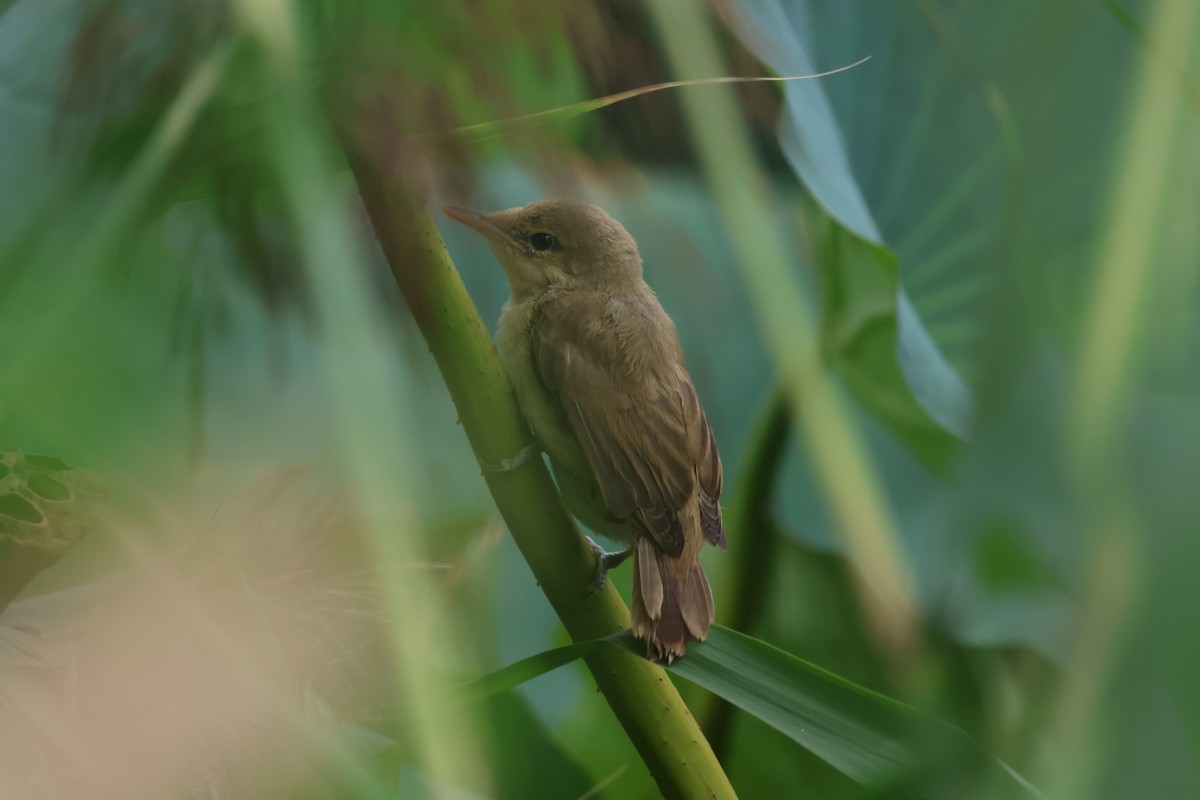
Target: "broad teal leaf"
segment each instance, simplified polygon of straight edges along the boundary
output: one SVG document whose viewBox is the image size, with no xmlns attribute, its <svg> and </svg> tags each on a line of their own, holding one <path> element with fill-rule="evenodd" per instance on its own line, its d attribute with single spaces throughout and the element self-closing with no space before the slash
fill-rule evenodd
<svg viewBox="0 0 1200 800">
<path fill-rule="evenodd" d="M 819 86 L 836 119 L 840 145 L 874 227 L 901 265 L 906 294 L 945 356 L 980 392 L 969 448 L 956 460 L 953 484 L 930 479 L 895 443 L 866 424 L 873 451 L 887 482 L 924 616 L 945 626 L 945 632 L 976 647 L 1020 643 L 1054 659 L 1062 655 L 1073 613 L 1069 597 L 1085 558 L 1077 549 L 1086 534 L 1069 502 L 1057 455 L 1065 358 L 1058 348 L 1088 293 L 1097 235 L 1106 228 L 1112 170 L 1107 166 L 1129 118 L 1128 90 L 1143 48 L 1112 16 L 1110 4 L 1073 0 L 1051 4 L 1025 0 L 989 5 L 921 2 L 879 4 L 870 15 L 840 0 L 744 1 L 747 19 L 778 41 L 794 35 L 815 65 L 838 64 L 868 53 L 872 61 Z M 981 544 L 998 519 L 1017 532 L 1051 579 L 1019 591 L 983 587 L 975 578 Z M 837 547 L 836 528 L 820 508 L 820 497 L 808 489 L 797 449 L 780 481 L 794 489 L 777 497 L 779 518 L 800 540 L 824 548 Z M 1155 303 L 1155 325 L 1175 316 L 1165 292 Z M 773 9 L 773 26 L 757 18 L 763 9 Z M 1163 206 L 1191 208 L 1186 201 Z"/>
<path fill-rule="evenodd" d="M 818 234 L 816 257 L 820 271 L 826 354 L 859 398 L 930 464 L 941 464 L 970 431 L 974 402 L 970 391 L 931 338 L 901 286 L 898 259 L 886 244 L 854 175 L 838 124 L 820 81 L 785 85 L 787 108 L 780 130 L 780 143 L 791 166 L 820 206 L 818 216 L 829 222 Z M 778 0 L 747 0 L 738 19 L 740 36 L 761 59 L 783 75 L 813 68 L 794 14 L 788 14 Z M 881 69 L 881 65 L 870 63 L 859 69 Z"/>
</svg>

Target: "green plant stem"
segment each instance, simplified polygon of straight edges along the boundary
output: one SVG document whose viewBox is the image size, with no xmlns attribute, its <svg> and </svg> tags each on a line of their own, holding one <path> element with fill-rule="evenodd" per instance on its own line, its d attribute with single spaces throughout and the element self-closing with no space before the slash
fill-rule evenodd
<svg viewBox="0 0 1200 800">
<path fill-rule="evenodd" d="M 752 633 L 763 613 L 777 550 L 778 534 L 770 519 L 769 508 L 778 469 L 791 429 L 791 418 L 786 395 L 777 387 L 772 393 L 753 430 L 739 477 L 738 490 L 726 513 L 726 523 L 730 532 L 730 575 L 719 611 L 721 623 L 745 634 Z M 715 753 L 721 758 L 727 750 L 737 709 L 727 702 L 712 695 L 710 701 L 699 714 L 703 729 Z"/>
<path fill-rule="evenodd" d="M 728 509 L 727 518 L 737 539 L 730 538 L 735 569 L 727 591 L 729 599 L 723 607 L 721 623 L 745 633 L 755 627 L 765 608 L 769 579 L 775 556 L 775 527 L 770 518 L 770 506 L 779 469 L 792 428 L 791 412 L 787 397 L 781 389 L 775 388 L 752 433 L 747 454 L 739 479 L 738 491 Z"/>
<path fill-rule="evenodd" d="M 1185 296 L 1196 284 L 1194 262 L 1169 251 L 1165 221 L 1173 184 L 1178 181 L 1185 148 L 1196 145 L 1185 126 L 1188 95 L 1180 89 L 1178 65 L 1196 67 L 1194 42 L 1200 31 L 1200 10 L 1190 0 L 1160 0 L 1149 7 L 1142 37 L 1150 57 L 1142 66 L 1130 100 L 1123 141 L 1118 153 L 1110 220 L 1097 252 L 1096 273 L 1086 307 L 1073 387 L 1066 400 L 1068 454 L 1077 497 L 1084 499 L 1092 539 L 1080 601 L 1082 612 L 1066 673 L 1080 676 L 1061 691 L 1048 730 L 1067 767 L 1056 774 L 1047 794 L 1054 797 L 1079 798 L 1097 796 L 1097 777 L 1108 771 L 1098 759 L 1106 704 L 1119 680 L 1116 660 L 1123 638 L 1131 636 L 1142 597 L 1138 596 L 1151 538 L 1144 513 L 1130 491 L 1133 485 L 1127 443 L 1134 392 L 1146 368 L 1148 320 L 1161 311 L 1153 302 L 1176 295 Z"/>
<path fill-rule="evenodd" d="M 481 463 L 496 464 L 513 457 L 531 441 L 488 333 L 455 268 L 423 203 L 409 187 L 390 181 L 350 151 L 350 161 L 362 198 L 394 277 L 440 369 L 473 450 Z M 487 485 L 517 544 L 554 609 L 575 641 L 592 640 L 629 627 L 629 612 L 611 583 L 602 591 L 587 595 L 595 566 L 593 554 L 560 503 L 555 485 L 541 459 L 530 459 L 510 472 L 483 471 Z M 661 667 L 645 659 L 605 649 L 584 659 L 600 689 L 666 798 L 728 798 L 737 796 L 695 720 Z"/>
</svg>

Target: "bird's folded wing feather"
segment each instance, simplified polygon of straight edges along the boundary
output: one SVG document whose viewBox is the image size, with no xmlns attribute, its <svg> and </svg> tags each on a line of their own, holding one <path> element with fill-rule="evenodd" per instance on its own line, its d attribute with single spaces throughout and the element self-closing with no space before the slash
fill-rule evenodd
<svg viewBox="0 0 1200 800">
<path fill-rule="evenodd" d="M 544 388 L 558 395 L 563 412 L 584 452 L 611 514 L 634 522 L 665 554 L 680 555 L 685 541 L 679 512 L 699 490 L 702 533 L 708 541 L 723 548 L 727 545 L 718 502 L 723 472 L 712 433 L 689 376 L 675 350 L 663 363 L 648 367 L 625 350 L 632 331 L 586 324 L 591 315 L 558 313 L 541 315 L 532 329 L 533 360 Z"/>
</svg>

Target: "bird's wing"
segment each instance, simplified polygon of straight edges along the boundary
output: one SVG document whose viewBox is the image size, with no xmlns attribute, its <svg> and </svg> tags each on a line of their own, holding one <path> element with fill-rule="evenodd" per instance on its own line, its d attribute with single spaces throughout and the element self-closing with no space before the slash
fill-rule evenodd
<svg viewBox="0 0 1200 800">
<path fill-rule="evenodd" d="M 661 365 L 656 378 L 640 379 L 620 374 L 629 355 L 622 343 L 632 333 L 587 323 L 592 315 L 561 313 L 540 315 L 532 329 L 533 360 L 544 388 L 555 393 L 600 487 L 608 511 L 618 518 L 631 520 L 665 553 L 679 556 L 685 543 L 678 513 L 699 489 L 702 532 L 708 541 L 723 548 L 727 545 L 718 502 L 722 483 L 722 467 L 710 427 L 690 379 L 673 346 L 669 364 Z"/>
</svg>

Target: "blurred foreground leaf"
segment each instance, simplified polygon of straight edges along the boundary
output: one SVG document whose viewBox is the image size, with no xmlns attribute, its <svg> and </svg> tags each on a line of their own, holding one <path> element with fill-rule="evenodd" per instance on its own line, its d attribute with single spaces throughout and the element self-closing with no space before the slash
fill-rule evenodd
<svg viewBox="0 0 1200 800">
<path fill-rule="evenodd" d="M 905 792 L 933 792 L 923 781 L 928 775 L 958 773 L 955 777 L 974 774 L 1003 781 L 1010 793 L 1019 787 L 1029 796 L 1037 796 L 1037 791 L 982 748 L 961 729 L 849 681 L 765 643 L 716 625 L 706 642 L 692 644 L 686 657 L 667 667 L 671 672 L 716 694 L 779 731 L 849 777 L 869 786 L 903 787 Z M 455 690 L 464 701 L 478 700 L 509 689 L 604 647 L 617 647 L 640 655 L 645 647 L 628 632 L 539 653 L 465 684 Z"/>
<path fill-rule="evenodd" d="M 93 504 L 102 496 L 102 481 L 92 472 L 72 468 L 57 458 L 23 453 L 13 449 L 0 448 L 0 613 L 36 575 L 59 560 L 91 528 Z"/>
</svg>

